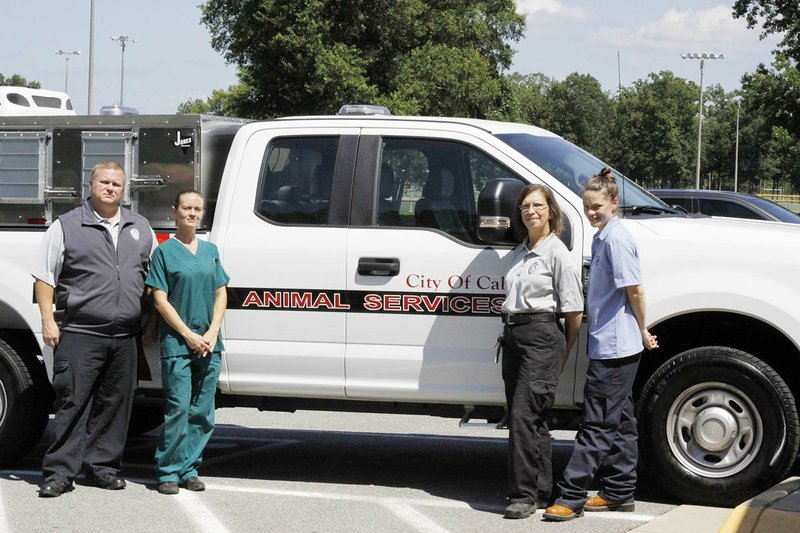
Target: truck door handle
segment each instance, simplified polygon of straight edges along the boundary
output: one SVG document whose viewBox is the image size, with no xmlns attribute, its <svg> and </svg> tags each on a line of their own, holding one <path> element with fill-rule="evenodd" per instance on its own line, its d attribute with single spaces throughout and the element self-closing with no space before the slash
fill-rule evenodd
<svg viewBox="0 0 800 533">
<path fill-rule="evenodd" d="M 399 274 L 400 266 L 399 258 L 369 258 L 363 257 L 358 260 L 357 274 L 365 276 L 395 276 Z"/>
</svg>

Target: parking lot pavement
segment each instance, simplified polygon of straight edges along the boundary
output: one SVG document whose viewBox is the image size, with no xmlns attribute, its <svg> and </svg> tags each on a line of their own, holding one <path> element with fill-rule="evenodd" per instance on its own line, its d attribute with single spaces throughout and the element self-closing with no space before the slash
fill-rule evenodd
<svg viewBox="0 0 800 533">
<path fill-rule="evenodd" d="M 250 410 L 219 410 L 217 430 L 209 445 L 201 474 L 208 487 L 204 493 L 181 492 L 176 498 L 157 494 L 152 473 L 152 458 L 157 438 L 154 433 L 128 441 L 124 471 L 129 483 L 125 491 L 105 491 L 79 483 L 73 492 L 51 500 L 38 499 L 36 493 L 43 447 L 39 447 L 15 470 L 0 471 L 0 531 L 19 533 L 50 531 L 115 532 L 166 531 L 170 533 L 275 531 L 298 532 L 485 532 L 500 531 L 619 532 L 633 530 L 676 508 L 650 487 L 641 487 L 636 513 L 593 513 L 574 521 L 558 525 L 541 521 L 541 511 L 527 520 L 504 521 L 506 431 L 459 430 L 455 421 L 428 418 L 338 413 L 260 413 Z M 556 472 L 567 462 L 572 440 L 557 433 L 554 452 Z"/>
</svg>

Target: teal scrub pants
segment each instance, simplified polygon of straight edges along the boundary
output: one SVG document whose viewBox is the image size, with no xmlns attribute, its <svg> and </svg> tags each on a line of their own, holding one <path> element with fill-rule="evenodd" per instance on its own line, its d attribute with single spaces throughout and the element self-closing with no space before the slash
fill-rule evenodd
<svg viewBox="0 0 800 533">
<path fill-rule="evenodd" d="M 181 483 L 198 474 L 197 470 L 202 460 L 203 451 L 214 429 L 215 394 L 221 367 L 221 356 L 219 352 L 215 352 L 205 357 L 200 357 L 185 355 L 161 358 L 162 379 L 165 397 L 165 420 L 162 430 L 160 442 L 155 454 L 158 483 L 171 481 Z"/>
</svg>

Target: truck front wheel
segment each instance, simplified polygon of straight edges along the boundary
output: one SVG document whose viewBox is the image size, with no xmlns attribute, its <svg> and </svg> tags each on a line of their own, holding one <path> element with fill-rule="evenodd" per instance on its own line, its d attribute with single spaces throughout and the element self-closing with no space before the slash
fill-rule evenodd
<svg viewBox="0 0 800 533">
<path fill-rule="evenodd" d="M 32 378 L 30 372 L 17 352 L 0 339 L 0 465 L 9 465 L 19 460 L 33 448 L 41 438 L 47 425 L 49 412 L 49 395 L 39 388 Z"/>
<path fill-rule="evenodd" d="M 800 443 L 800 424 L 795 400 L 790 389 L 777 372 L 764 362 L 742 351 L 724 347 L 704 347 L 686 351 L 665 362 L 647 382 L 642 392 L 637 414 L 640 426 L 640 450 L 646 466 L 656 475 L 660 485 L 679 500 L 698 504 L 727 505 L 737 504 L 783 479 L 794 463 Z"/>
</svg>

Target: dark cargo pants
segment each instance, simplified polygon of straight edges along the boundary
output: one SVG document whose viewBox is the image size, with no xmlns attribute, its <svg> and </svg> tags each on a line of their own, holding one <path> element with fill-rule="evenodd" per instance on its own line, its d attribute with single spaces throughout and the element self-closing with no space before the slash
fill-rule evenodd
<svg viewBox="0 0 800 533">
<path fill-rule="evenodd" d="M 54 352 L 54 368 L 53 385 L 56 395 L 53 429 L 54 439 L 43 460 L 43 473 L 45 482 L 55 480 L 72 481 L 80 472 L 85 463 L 88 475 L 117 474 L 120 468 L 131 410 L 131 403 L 136 383 L 137 350 L 134 336 L 120 337 L 105 337 L 64 331 Z"/>
<path fill-rule="evenodd" d="M 512 503 L 522 502 L 532 504 L 549 502 L 553 484 L 551 439 L 547 422 L 548 414 L 553 405 L 565 349 L 565 337 L 556 322 L 533 322 L 528 324 L 506 326 L 504 332 L 503 373 L 509 416 L 509 439 L 508 456 L 509 478 L 509 497 Z"/>
</svg>

